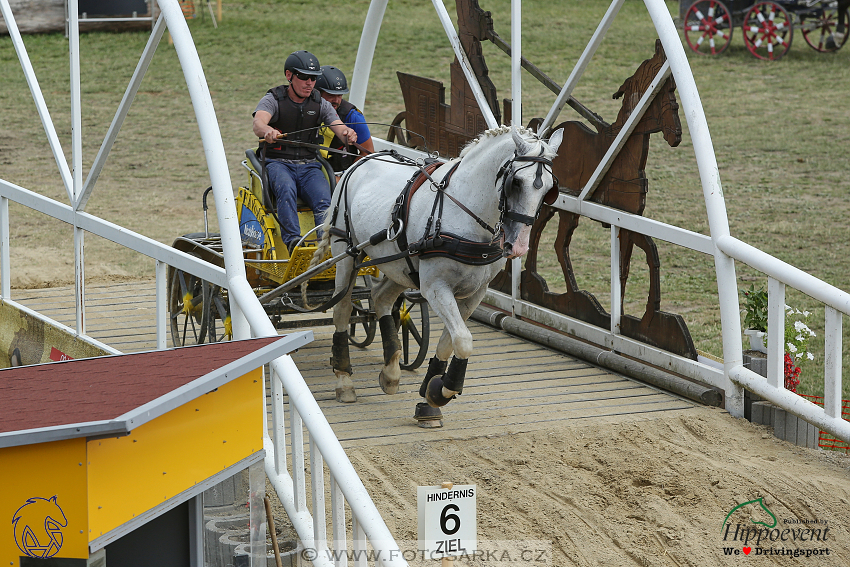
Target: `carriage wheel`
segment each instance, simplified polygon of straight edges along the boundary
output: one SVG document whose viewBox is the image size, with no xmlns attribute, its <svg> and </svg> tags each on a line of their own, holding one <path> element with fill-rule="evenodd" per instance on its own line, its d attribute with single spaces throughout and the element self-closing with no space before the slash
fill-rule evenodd
<svg viewBox="0 0 850 567">
<path fill-rule="evenodd" d="M 790 48 L 793 36 L 792 20 L 787 11 L 781 6 L 773 2 L 761 2 L 753 6 L 748 12 L 744 20 L 743 28 L 745 43 L 752 56 L 766 60 L 779 60 Z"/>
<path fill-rule="evenodd" d="M 204 304 L 204 322 L 207 342 L 212 343 L 226 341 L 232 339 L 232 332 L 231 319 L 228 306 L 228 301 L 226 295 L 227 291 L 218 286 L 205 282 L 203 289 L 205 297 Z"/>
<path fill-rule="evenodd" d="M 375 313 L 371 308 L 371 298 L 360 299 L 353 301 L 352 315 L 365 317 L 365 320 L 359 323 L 350 323 L 349 328 L 349 340 L 350 344 L 363 349 L 372 343 L 375 337 L 377 326 L 377 321 Z M 362 276 L 365 288 L 371 289 L 372 285 L 371 276 Z"/>
<path fill-rule="evenodd" d="M 732 34 L 732 23 L 730 13 L 726 5 L 718 0 L 697 0 L 688 10 L 685 16 L 683 28 L 686 41 L 694 52 L 705 55 L 713 55 L 721 53 L 730 45 Z"/>
<path fill-rule="evenodd" d="M 205 336 L 204 313 L 205 309 L 204 282 L 201 278 L 175 268 L 170 268 L 172 275 L 170 279 L 168 298 L 169 313 L 172 342 L 174 347 L 203 343 Z"/>
<path fill-rule="evenodd" d="M 809 12 L 799 14 L 800 20 L 800 29 L 807 44 L 818 52 L 834 52 L 840 49 L 847 41 L 850 22 L 847 11 L 840 11 L 836 2 L 820 2 L 817 9 L 813 9 Z"/>
<path fill-rule="evenodd" d="M 427 302 L 412 303 L 402 295 L 398 304 L 398 322 L 401 332 L 402 354 L 400 364 L 401 370 L 414 370 L 420 367 L 425 359 L 429 346 L 430 323 L 429 318 L 429 311 Z"/>
</svg>

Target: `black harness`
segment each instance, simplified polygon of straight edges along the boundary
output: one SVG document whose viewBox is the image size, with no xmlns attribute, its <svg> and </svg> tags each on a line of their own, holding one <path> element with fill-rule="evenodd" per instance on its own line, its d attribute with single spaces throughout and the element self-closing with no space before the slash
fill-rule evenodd
<svg viewBox="0 0 850 567">
<path fill-rule="evenodd" d="M 446 257 L 468 265 L 489 265 L 504 257 L 504 251 L 498 242 L 504 218 L 531 226 L 539 214 L 540 207 L 533 217 L 507 209 L 507 201 L 517 189 L 514 177 L 518 171 L 537 164 L 534 187 L 538 189 L 543 187 L 542 177 L 544 165 L 556 181 L 542 202 L 553 203 L 558 194 L 557 179 L 552 172 L 552 161 L 544 157 L 542 148 L 539 156 L 514 155 L 503 164 L 496 177 L 497 186 L 501 177 L 499 206 L 500 216 L 496 226 L 492 227 L 446 191 L 452 176 L 461 162 L 456 162 L 439 184 L 432 179 L 431 174 L 443 164 L 430 158 L 423 165 L 392 150 L 370 155 L 356 162 L 351 169 L 358 167 L 368 159 L 374 159 L 381 155 L 390 156 L 402 164 L 414 166 L 418 168 L 397 198 L 392 212 L 390 227 L 370 237 L 370 243 L 374 245 L 386 239 L 396 242 L 400 250 L 397 254 L 373 259 L 356 265 L 355 270 L 404 258 L 409 266 L 409 276 L 418 288 L 420 284 L 418 274 L 411 260 L 412 255 L 421 259 Z M 451 200 L 494 237 L 489 241 L 483 242 L 469 240 L 441 230 L 441 220 L 445 196 Z M 409 242 L 406 229 L 412 196 L 425 182 L 429 180 L 436 194 L 423 236 L 415 242 Z M 343 217 L 345 229 L 336 228 L 339 206 L 339 201 L 332 212 L 330 233 L 347 243 L 351 255 L 359 260 L 360 254 L 354 247 L 350 228 L 351 224 L 347 206 Z M 341 198 L 348 202 L 347 193 L 349 174 L 343 181 Z M 515 162 L 529 162 L 518 168 L 514 166 Z"/>
</svg>

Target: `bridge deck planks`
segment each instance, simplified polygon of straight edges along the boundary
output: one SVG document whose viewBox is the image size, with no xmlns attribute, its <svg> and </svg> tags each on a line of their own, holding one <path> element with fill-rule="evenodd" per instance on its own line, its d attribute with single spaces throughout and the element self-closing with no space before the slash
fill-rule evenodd
<svg viewBox="0 0 850 567">
<path fill-rule="evenodd" d="M 578 419 L 610 419 L 617 416 L 642 415 L 693 408 L 691 402 L 476 322 L 470 321 L 476 348 L 470 362 L 463 394 L 443 409 L 444 427 L 440 429 L 421 429 L 412 418 L 415 404 L 420 400 L 418 391 L 428 360 L 417 371 L 403 372 L 399 393 L 392 396 L 384 395 L 376 383 L 382 360 L 380 337 L 366 349 L 350 348 L 358 399 L 356 404 L 338 404 L 334 398 L 335 378 L 329 364 L 332 327 L 326 325 L 312 329 L 316 340 L 293 354 L 293 358 L 344 448 L 453 438 L 458 439 L 541 429 L 558 421 Z M 86 289 L 86 325 L 89 335 L 124 352 L 135 352 L 156 349 L 154 280 L 142 280 L 109 284 L 89 284 Z M 71 327 L 75 326 L 74 287 L 65 287 L 11 291 L 13 300 Z M 443 328 L 442 322 L 432 314 L 429 359 Z M 267 398 L 268 419 L 271 424 L 270 402 Z"/>
</svg>

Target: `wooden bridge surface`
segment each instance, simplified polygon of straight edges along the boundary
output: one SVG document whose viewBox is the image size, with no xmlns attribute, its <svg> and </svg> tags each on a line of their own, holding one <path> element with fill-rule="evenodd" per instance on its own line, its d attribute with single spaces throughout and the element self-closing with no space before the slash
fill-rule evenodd
<svg viewBox="0 0 850 567">
<path fill-rule="evenodd" d="M 448 438 L 462 439 L 544 428 L 556 421 L 579 419 L 607 419 L 615 416 L 642 415 L 692 408 L 692 402 L 474 321 L 469 321 L 476 347 L 469 364 L 464 394 L 443 409 L 445 427 L 438 429 L 421 429 L 412 418 L 415 404 L 419 401 L 418 390 L 428 361 L 418 371 L 403 372 L 399 393 L 390 397 L 382 393 L 376 381 L 383 357 L 379 338 L 366 349 L 350 348 L 358 399 L 356 404 L 339 404 L 334 399 L 334 376 L 329 365 L 333 328 L 329 326 L 313 327 L 315 341 L 293 354 L 293 358 L 343 446 L 352 447 Z M 137 352 L 155 349 L 155 293 L 153 280 L 91 285 L 86 286 L 87 331 L 90 336 L 123 352 Z M 12 299 L 72 328 L 75 324 L 74 289 L 70 286 L 27 290 L 12 290 Z M 432 314 L 430 358 L 442 328 L 442 322 Z"/>
</svg>

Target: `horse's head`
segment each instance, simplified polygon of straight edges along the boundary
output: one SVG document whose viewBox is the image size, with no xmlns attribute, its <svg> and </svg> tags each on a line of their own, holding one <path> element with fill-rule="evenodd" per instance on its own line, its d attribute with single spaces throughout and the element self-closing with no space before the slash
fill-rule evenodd
<svg viewBox="0 0 850 567">
<path fill-rule="evenodd" d="M 633 130 L 633 134 L 649 134 L 661 131 L 665 139 L 671 147 L 677 147 L 681 141 L 682 133 L 681 122 L 678 113 L 679 106 L 675 94 L 676 86 L 673 77 L 668 77 L 649 103 L 642 117 Z M 660 40 L 656 40 L 654 57 L 642 62 L 634 74 L 625 81 L 613 95 L 614 99 L 622 98 L 622 105 L 616 121 L 612 125 L 613 131 L 618 132 L 631 114 L 665 62 L 666 57 Z"/>
<path fill-rule="evenodd" d="M 515 145 L 514 155 L 502 167 L 499 173 L 501 180 L 500 207 L 503 211 L 502 226 L 504 241 L 503 247 L 505 256 L 509 258 L 520 257 L 528 251 L 530 229 L 544 202 L 552 204 L 558 196 L 557 180 L 552 172 L 552 162 L 561 143 L 563 135 L 563 129 L 556 130 L 547 141 L 539 138 L 532 134 L 521 134 L 513 127 L 512 134 Z"/>
</svg>

